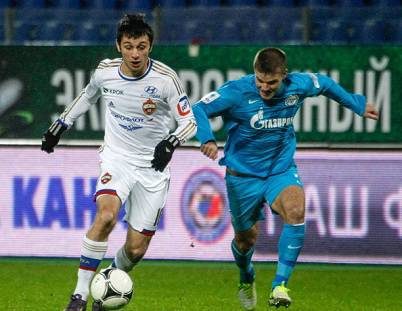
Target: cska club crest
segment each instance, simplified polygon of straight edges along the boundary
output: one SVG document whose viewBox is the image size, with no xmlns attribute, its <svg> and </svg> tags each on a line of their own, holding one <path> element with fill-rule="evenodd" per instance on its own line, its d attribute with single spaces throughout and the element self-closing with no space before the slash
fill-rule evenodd
<svg viewBox="0 0 402 311">
<path fill-rule="evenodd" d="M 104 184 L 108 183 L 112 178 L 112 174 L 111 176 L 107 171 L 101 178 L 101 183 Z"/>
<path fill-rule="evenodd" d="M 155 102 L 153 102 L 149 97 L 143 104 L 142 109 L 143 107 L 143 112 L 147 115 L 153 115 L 151 114 L 155 113 L 157 106 Z"/>
</svg>

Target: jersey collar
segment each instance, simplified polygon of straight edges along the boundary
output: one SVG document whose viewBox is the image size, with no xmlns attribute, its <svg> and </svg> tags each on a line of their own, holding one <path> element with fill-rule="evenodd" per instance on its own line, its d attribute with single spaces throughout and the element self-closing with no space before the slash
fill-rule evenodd
<svg viewBox="0 0 402 311">
<path fill-rule="evenodd" d="M 130 77 L 126 75 L 125 76 L 121 70 L 120 65 L 118 68 L 118 73 L 121 78 L 128 81 L 136 81 L 141 79 L 145 77 L 150 71 L 152 67 L 153 63 L 152 59 L 149 58 L 149 61 L 148 66 L 144 74 L 138 77 Z"/>
</svg>

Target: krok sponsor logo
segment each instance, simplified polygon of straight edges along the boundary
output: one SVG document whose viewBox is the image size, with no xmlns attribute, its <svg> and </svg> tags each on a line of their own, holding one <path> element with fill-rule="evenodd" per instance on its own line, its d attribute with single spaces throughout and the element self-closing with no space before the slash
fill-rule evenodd
<svg viewBox="0 0 402 311">
<path fill-rule="evenodd" d="M 109 89 L 105 87 L 103 87 L 103 93 L 108 94 L 119 95 L 123 95 L 123 91 L 121 90 L 113 89 Z"/>
</svg>

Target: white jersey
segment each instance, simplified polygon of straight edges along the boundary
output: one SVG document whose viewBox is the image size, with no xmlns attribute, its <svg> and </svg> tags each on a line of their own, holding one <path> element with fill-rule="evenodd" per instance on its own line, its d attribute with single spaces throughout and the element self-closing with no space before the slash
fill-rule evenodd
<svg viewBox="0 0 402 311">
<path fill-rule="evenodd" d="M 105 106 L 105 126 L 104 147 L 116 156 L 123 157 L 135 165 L 145 167 L 150 167 L 155 146 L 162 140 L 168 136 L 172 117 L 176 119 L 178 126 L 173 134 L 183 143 L 194 135 L 196 131 L 196 123 L 188 99 L 181 82 L 174 70 L 160 62 L 150 59 L 146 72 L 141 77 L 130 77 L 123 74 L 120 68 L 122 61 L 121 57 L 113 60 L 107 59 L 100 62 L 89 83 L 76 99 L 69 105 L 59 118 L 70 127 L 78 117 L 85 113 L 101 96 Z"/>
</svg>

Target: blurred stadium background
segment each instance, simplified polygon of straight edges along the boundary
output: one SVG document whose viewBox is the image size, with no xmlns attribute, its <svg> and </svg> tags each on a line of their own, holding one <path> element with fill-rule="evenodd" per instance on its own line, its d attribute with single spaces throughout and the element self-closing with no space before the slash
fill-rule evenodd
<svg viewBox="0 0 402 311">
<path fill-rule="evenodd" d="M 7 44 L 108 44 L 113 41 L 116 21 L 122 11 L 143 11 L 153 21 L 157 35 L 157 42 L 167 44 L 187 43 L 193 40 L 214 44 L 263 43 L 267 42 L 280 44 L 402 44 L 401 5 L 400 0 L 159 0 L 1 0 L 0 5 L 0 40 Z"/>
<path fill-rule="evenodd" d="M 400 103 L 402 96 L 402 6 L 399 0 L 173 0 L 156 1 L 136 0 L 0 0 L 0 172 L 0 279 L 12 278 L 8 272 L 23 269 L 29 275 L 31 257 L 79 257 L 81 239 L 95 214 L 92 198 L 98 173 L 97 148 L 103 137 L 103 102 L 95 106 L 67 133 L 58 149 L 50 156 L 39 151 L 40 137 L 51 122 L 74 98 L 89 80 L 91 72 L 102 59 L 118 57 L 114 44 L 116 23 L 124 12 L 144 12 L 156 31 L 156 41 L 152 56 L 166 63 L 178 72 L 193 103 L 225 81 L 252 72 L 252 59 L 258 48 L 274 45 L 282 48 L 288 53 L 290 70 L 321 72 L 329 75 L 350 91 L 363 94 L 380 109 L 380 121 L 374 122 L 361 119 L 323 97 L 307 100 L 294 122 L 299 144 L 296 158 L 307 195 L 307 237 L 300 261 L 311 263 L 373 264 L 397 270 L 402 263 L 402 111 Z M 193 140 L 178 151 L 173 160 L 171 189 L 161 223 L 146 259 L 173 260 L 218 261 L 210 274 L 236 282 L 236 270 L 220 263 L 232 260 L 229 246 L 232 238 L 224 182 L 224 169 L 200 155 L 197 141 Z M 314 302 L 311 298 L 304 301 L 297 310 L 322 310 L 322 304 L 329 310 L 399 310 L 400 302 L 387 296 L 395 294 L 391 277 L 399 274 L 381 270 L 354 270 L 353 266 L 301 266 L 295 292 L 298 299 L 311 288 L 331 287 Z M 62 266 L 69 286 L 60 285 L 60 292 L 55 293 L 53 307 L 36 307 L 41 296 L 27 295 L 21 301 L 30 303 L 15 306 L 13 301 L 0 299 L 7 310 L 60 310 L 75 280 L 75 261 Z M 261 264 L 276 261 L 276 245 L 281 223 L 268 212 L 262 226 L 254 258 Z M 124 239 L 125 224 L 120 221 L 112 235 L 107 256 L 111 258 Z M 139 298 L 139 310 L 191 310 L 172 307 L 158 308 L 155 301 L 151 308 L 145 298 Z M 225 138 L 225 124 L 220 118 L 211 121 L 221 144 Z M 228 302 L 211 299 L 192 310 L 214 310 L 213 305 L 223 306 Z M 341 306 L 330 294 L 336 290 L 351 290 Z M 385 284 L 375 300 L 370 293 L 369 278 L 372 285 Z M 0 287 L 2 294 L 14 290 L 24 281 L 22 277 L 9 286 Z M 158 288 L 139 271 L 137 277 L 150 288 Z M 174 288 L 189 280 L 184 276 L 166 287 Z M 222 299 L 235 300 L 235 289 L 229 289 Z M 355 282 L 348 288 L 336 275 Z M 52 266 L 51 262 L 33 262 L 35 267 Z M 173 275 L 179 275 L 180 263 L 171 267 Z M 236 302 L 218 310 L 237 310 Z M 152 292 L 159 298 L 177 293 Z M 32 293 L 41 289 L 38 283 L 29 288 Z M 351 288 L 368 289 L 357 295 Z M 319 276 L 310 280 L 311 270 Z M 29 258 L 27 263 L 15 257 Z M 160 274 L 161 265 L 153 273 Z M 269 266 L 269 274 L 273 274 L 273 266 Z"/>
</svg>

